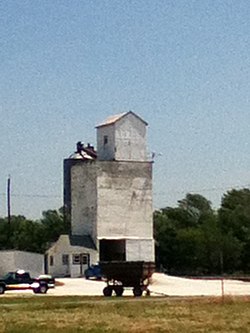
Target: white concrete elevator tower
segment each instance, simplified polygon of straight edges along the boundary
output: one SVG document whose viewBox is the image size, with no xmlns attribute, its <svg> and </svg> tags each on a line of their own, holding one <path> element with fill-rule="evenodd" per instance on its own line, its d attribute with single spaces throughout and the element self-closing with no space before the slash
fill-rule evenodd
<svg viewBox="0 0 250 333">
<path fill-rule="evenodd" d="M 154 254 L 152 196 L 152 162 L 147 160 L 146 133 L 147 123 L 131 111 L 130 112 L 111 117 L 101 124 L 97 126 L 97 152 L 98 156 L 97 197 L 97 235 L 99 242 L 100 260 L 118 260 L 135 261 L 139 260 L 150 261 L 154 261 Z"/>
<path fill-rule="evenodd" d="M 67 180 L 64 192 L 70 194 L 67 204 L 70 212 L 72 229 L 72 235 L 90 236 L 97 249 L 97 260 L 154 261 L 153 217 L 152 204 L 152 162 L 147 160 L 146 133 L 147 123 L 131 111 L 109 118 L 97 127 L 97 159 L 82 159 L 70 161 L 70 168 L 67 167 Z"/>
</svg>

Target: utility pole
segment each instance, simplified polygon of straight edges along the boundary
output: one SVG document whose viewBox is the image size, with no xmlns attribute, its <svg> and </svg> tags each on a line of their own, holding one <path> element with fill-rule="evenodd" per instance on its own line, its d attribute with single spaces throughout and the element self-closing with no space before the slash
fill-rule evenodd
<svg viewBox="0 0 250 333">
<path fill-rule="evenodd" d="M 10 196 L 11 198 L 10 193 L 10 175 L 8 176 L 7 185 L 7 208 L 8 222 L 9 226 L 11 222 L 11 202 L 10 198 L 11 200 Z"/>
</svg>

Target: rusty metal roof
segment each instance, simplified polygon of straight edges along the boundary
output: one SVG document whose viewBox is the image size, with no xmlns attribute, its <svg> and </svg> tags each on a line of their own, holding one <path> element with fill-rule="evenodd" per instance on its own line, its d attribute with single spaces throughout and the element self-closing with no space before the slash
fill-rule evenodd
<svg viewBox="0 0 250 333">
<path fill-rule="evenodd" d="M 127 112 L 126 112 L 118 114 L 108 117 L 105 121 L 100 124 L 96 126 L 96 128 L 109 125 L 113 124 L 125 116 L 129 114 L 133 114 L 134 116 L 138 118 L 143 122 L 146 124 L 144 125 L 148 125 L 147 122 L 146 122 L 141 118 L 133 112 L 131 111 Z"/>
<path fill-rule="evenodd" d="M 124 116 L 124 115 L 128 113 L 126 111 L 125 113 L 121 113 L 119 114 L 113 115 L 109 117 L 104 121 L 100 124 L 95 127 L 99 127 L 113 124 L 114 123 Z"/>
</svg>

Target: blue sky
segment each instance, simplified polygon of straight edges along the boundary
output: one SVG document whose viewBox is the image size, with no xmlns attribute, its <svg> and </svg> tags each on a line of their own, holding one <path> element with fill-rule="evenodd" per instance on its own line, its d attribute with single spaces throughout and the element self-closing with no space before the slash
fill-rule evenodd
<svg viewBox="0 0 250 333">
<path fill-rule="evenodd" d="M 62 207 L 63 179 L 63 160 L 73 152 L 77 141 L 96 143 L 96 136 L 94 126 L 110 115 L 131 110 L 138 114 L 149 123 L 148 134 L 149 152 L 162 153 L 154 161 L 154 208 L 173 206 L 190 191 L 202 194 L 218 208 L 222 194 L 232 187 L 244 187 L 250 184 L 250 28 L 250 2 L 246 0 L 177 0 L 119 0 L 72 1 L 58 0 L 2 0 L 0 4 L 1 23 L 0 28 L 0 110 L 1 120 L 0 143 L 1 150 L 0 187 L 0 216 L 6 216 L 6 201 L 5 197 L 7 177 L 11 174 L 12 194 L 12 213 L 25 215 L 30 218 L 39 218 L 43 210 Z"/>
</svg>

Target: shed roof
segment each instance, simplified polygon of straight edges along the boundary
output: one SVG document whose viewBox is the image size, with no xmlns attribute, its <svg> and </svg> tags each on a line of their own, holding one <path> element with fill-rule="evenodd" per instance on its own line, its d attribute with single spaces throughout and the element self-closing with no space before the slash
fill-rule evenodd
<svg viewBox="0 0 250 333">
<path fill-rule="evenodd" d="M 132 114 L 139 119 L 147 126 L 148 124 L 147 122 L 143 120 L 143 119 L 133 112 L 132 111 L 126 112 L 118 114 L 108 117 L 105 121 L 95 127 L 98 128 L 104 126 L 111 125 L 115 123 L 121 119 L 122 118 L 128 115 L 128 114 Z"/>
<path fill-rule="evenodd" d="M 87 235 L 70 235 L 69 237 L 70 245 L 73 246 L 79 246 L 96 250 L 96 247 L 91 237 Z"/>
</svg>

